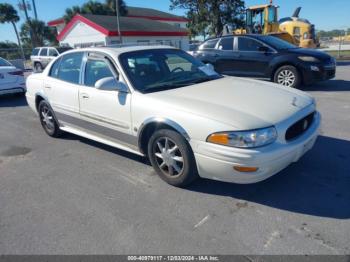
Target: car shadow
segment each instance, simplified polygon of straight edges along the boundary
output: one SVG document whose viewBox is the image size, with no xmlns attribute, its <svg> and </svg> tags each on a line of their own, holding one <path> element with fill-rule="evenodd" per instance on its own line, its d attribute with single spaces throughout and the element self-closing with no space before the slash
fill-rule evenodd
<svg viewBox="0 0 350 262">
<path fill-rule="evenodd" d="M 321 136 L 318 140 L 314 148 L 297 163 L 293 164 L 289 167 L 272 178 L 256 184 L 242 185 L 226 183 L 202 179 L 186 189 L 206 194 L 217 195 L 238 199 L 292 212 L 315 216 L 342 219 L 350 219 L 350 141 Z"/>
<path fill-rule="evenodd" d="M 310 91 L 308 92 L 317 91 L 331 92 L 344 91 L 350 91 L 350 81 L 345 80 L 341 80 L 335 79 L 337 80 L 330 80 L 322 82 L 318 82 L 312 85 L 308 86 L 303 86 L 302 89 L 304 91 Z"/>
<path fill-rule="evenodd" d="M 21 107 L 28 106 L 25 96 L 23 95 L 15 94 L 17 95 L 1 95 L 0 98 L 0 108 L 9 107 Z"/>
</svg>

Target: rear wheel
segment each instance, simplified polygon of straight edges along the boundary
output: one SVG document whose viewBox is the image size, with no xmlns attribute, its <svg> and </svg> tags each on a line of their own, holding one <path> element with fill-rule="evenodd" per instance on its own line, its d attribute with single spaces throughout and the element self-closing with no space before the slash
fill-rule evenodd
<svg viewBox="0 0 350 262">
<path fill-rule="evenodd" d="M 149 140 L 148 149 L 148 155 L 151 163 L 158 175 L 166 182 L 174 186 L 183 187 L 189 184 L 198 178 L 198 174 L 193 153 L 187 141 L 179 134 L 172 130 L 162 129 L 155 132 Z"/>
<path fill-rule="evenodd" d="M 293 66 L 292 66 L 286 65 L 288 66 L 283 66 L 276 70 L 274 77 L 274 82 L 275 82 L 284 86 L 295 88 L 297 88 L 299 87 L 301 83 L 301 79 L 300 74 L 297 69 Z"/>
<path fill-rule="evenodd" d="M 44 130 L 48 135 L 52 137 L 56 137 L 60 136 L 62 132 L 61 131 L 57 122 L 54 116 L 54 114 L 50 106 L 47 102 L 43 100 L 39 104 L 38 111 L 41 124 Z"/>
</svg>

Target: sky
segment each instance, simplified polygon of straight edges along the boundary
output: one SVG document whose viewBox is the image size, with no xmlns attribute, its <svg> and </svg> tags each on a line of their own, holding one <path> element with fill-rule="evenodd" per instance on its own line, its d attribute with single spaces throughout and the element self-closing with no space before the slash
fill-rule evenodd
<svg viewBox="0 0 350 262">
<path fill-rule="evenodd" d="M 275 0 L 274 3 L 280 6 L 280 11 L 279 16 L 280 18 L 292 15 L 296 7 L 301 6 L 302 10 L 300 16 L 308 19 L 315 24 L 317 30 L 322 30 L 343 29 L 350 28 L 350 0 Z M 65 9 L 73 5 L 80 5 L 87 1 L 85 0 L 35 0 L 39 19 L 46 22 L 61 17 L 64 13 Z M 132 6 L 147 7 L 169 12 L 170 0 L 125 0 L 127 5 Z M 8 24 L 0 24 L 0 41 L 9 40 L 15 42 L 16 40 L 15 34 L 12 25 Z M 269 0 L 245 0 L 246 6 L 269 3 Z M 0 0 L 0 3 L 9 3 L 17 7 L 19 0 Z M 170 12 L 179 15 L 184 15 L 185 11 L 183 10 L 174 10 Z M 24 13 L 20 11 L 21 20 L 17 27 L 24 21 Z M 27 0 L 30 2 L 33 0 Z"/>
</svg>

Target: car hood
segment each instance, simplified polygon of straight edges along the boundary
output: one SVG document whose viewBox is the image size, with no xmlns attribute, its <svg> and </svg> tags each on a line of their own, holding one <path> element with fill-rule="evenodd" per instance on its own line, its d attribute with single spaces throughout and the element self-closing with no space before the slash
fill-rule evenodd
<svg viewBox="0 0 350 262">
<path fill-rule="evenodd" d="M 225 77 L 220 79 L 181 88 L 153 93 L 147 94 L 152 98 L 162 102 L 165 110 L 172 108 L 224 123 L 237 129 L 253 129 L 271 126 L 283 121 L 297 112 L 313 103 L 313 98 L 305 93 L 291 88 L 280 87 L 279 85 L 267 82 L 233 77 Z"/>
<path fill-rule="evenodd" d="M 331 58 L 331 56 L 321 51 L 316 50 L 312 49 L 300 48 L 297 48 L 293 49 L 289 49 L 288 52 L 303 56 L 310 56 L 315 57 L 321 60 L 327 60 Z"/>
</svg>

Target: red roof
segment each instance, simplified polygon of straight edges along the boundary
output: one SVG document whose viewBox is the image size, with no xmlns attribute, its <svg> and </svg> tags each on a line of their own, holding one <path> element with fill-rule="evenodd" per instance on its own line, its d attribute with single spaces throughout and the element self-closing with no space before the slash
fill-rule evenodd
<svg viewBox="0 0 350 262">
<path fill-rule="evenodd" d="M 156 21 L 148 19 L 140 18 L 120 17 L 120 24 L 121 32 L 123 36 L 187 36 L 188 34 L 187 30 L 182 28 L 178 28 L 169 24 Z M 60 42 L 73 27 L 77 22 L 82 22 L 88 25 L 98 31 L 107 36 L 118 36 L 116 16 L 89 15 L 83 15 L 77 14 L 65 27 L 59 34 L 57 38 Z"/>
</svg>

